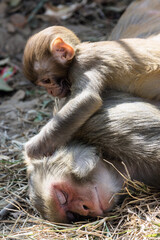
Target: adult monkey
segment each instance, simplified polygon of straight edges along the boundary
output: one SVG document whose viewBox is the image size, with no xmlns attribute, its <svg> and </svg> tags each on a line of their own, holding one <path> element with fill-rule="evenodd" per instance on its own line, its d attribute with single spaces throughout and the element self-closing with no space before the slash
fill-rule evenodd
<svg viewBox="0 0 160 240">
<path fill-rule="evenodd" d="M 52 120 L 43 127 L 41 131 L 26 144 L 26 153 L 32 158 L 38 158 L 43 156 L 52 154 L 54 149 L 66 143 L 72 136 L 102 105 L 102 92 L 111 87 L 112 88 L 136 94 L 142 97 L 153 99 L 160 99 L 160 69 L 159 65 L 160 59 L 159 54 L 160 50 L 159 37 L 160 28 L 158 24 L 158 19 L 160 15 L 160 0 L 140 0 L 132 3 L 117 25 L 116 29 L 128 29 L 127 32 L 123 31 L 115 36 L 114 31 L 110 38 L 112 40 L 117 38 L 122 40 L 92 43 L 81 43 L 74 33 L 63 27 L 54 26 L 44 30 L 30 38 L 26 46 L 24 53 L 24 72 L 30 80 L 40 86 L 44 86 L 49 93 L 60 98 L 69 96 L 61 110 L 54 116 Z M 127 39 L 121 39 L 127 37 Z"/>
<path fill-rule="evenodd" d="M 38 159 L 31 159 L 26 155 L 26 161 L 28 168 L 28 172 L 30 193 L 30 197 L 33 204 L 45 219 L 58 222 L 69 222 L 82 219 L 88 217 L 104 216 L 117 202 L 120 196 L 115 194 L 120 192 L 124 181 L 123 177 L 109 164 L 103 161 L 103 157 L 108 160 L 125 176 L 129 174 L 131 178 L 159 188 L 160 184 L 160 107 L 143 100 L 124 93 L 109 91 L 103 99 L 104 103 L 102 108 L 86 122 L 76 134 L 73 140 L 65 146 L 56 151 L 51 157 Z M 126 174 L 126 167 L 128 171 Z"/>
</svg>

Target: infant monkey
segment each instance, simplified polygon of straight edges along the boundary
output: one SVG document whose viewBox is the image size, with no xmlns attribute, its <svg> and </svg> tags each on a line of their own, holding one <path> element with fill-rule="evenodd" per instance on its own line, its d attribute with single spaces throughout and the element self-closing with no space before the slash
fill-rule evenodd
<svg viewBox="0 0 160 240">
<path fill-rule="evenodd" d="M 138 31 L 134 31 L 129 35 L 128 33 L 128 39 L 123 39 L 123 33 L 118 35 L 120 40 L 114 40 L 114 33 L 111 37 L 112 41 L 98 42 L 93 43 L 87 42 L 81 43 L 75 34 L 67 28 L 59 26 L 50 27 L 36 34 L 29 39 L 24 50 L 24 72 L 27 78 L 34 83 L 45 88 L 49 93 L 55 97 L 62 98 L 66 97 L 65 103 L 58 113 L 43 127 L 39 134 L 32 138 L 25 146 L 28 156 L 32 158 L 38 158 L 43 156 L 52 154 L 55 149 L 69 141 L 73 134 L 102 106 L 103 102 L 101 97 L 103 92 L 110 88 L 127 92 L 132 93 L 138 96 L 150 99 L 160 100 L 160 49 L 159 38 L 151 35 L 155 35 L 155 25 L 152 20 L 146 23 L 149 28 L 149 33 L 144 33 L 144 24 L 139 24 L 148 18 L 148 11 L 140 17 L 134 18 L 133 23 L 130 23 L 130 18 L 126 19 L 122 15 L 122 20 L 120 20 L 120 25 L 136 25 Z M 146 3 L 148 8 L 155 10 L 160 9 L 160 2 L 156 0 L 151 1 L 150 5 L 146 0 L 137 1 L 130 5 L 124 16 L 134 10 L 137 4 L 140 10 L 145 8 Z M 156 31 L 157 35 L 160 31 L 160 26 Z M 142 37 L 138 33 L 143 32 Z M 123 19 L 128 22 L 123 23 Z"/>
</svg>

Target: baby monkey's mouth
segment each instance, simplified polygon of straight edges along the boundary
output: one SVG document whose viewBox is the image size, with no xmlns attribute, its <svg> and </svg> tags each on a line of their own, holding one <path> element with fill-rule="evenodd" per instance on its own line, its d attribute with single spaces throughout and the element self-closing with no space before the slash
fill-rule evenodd
<svg viewBox="0 0 160 240">
<path fill-rule="evenodd" d="M 60 79 L 57 81 L 57 83 L 59 86 L 59 90 L 60 90 L 58 94 L 57 93 L 57 97 L 62 98 L 67 97 L 70 93 L 71 84 L 70 83 L 68 80 L 68 79 L 65 78 L 63 79 L 64 78 Z"/>
<path fill-rule="evenodd" d="M 54 97 L 62 98 L 66 97 L 70 94 L 71 90 L 70 92 L 71 85 L 67 79 L 63 78 L 57 78 L 59 79 L 54 79 L 54 82 L 49 86 L 47 86 L 45 87 L 48 93 Z"/>
</svg>

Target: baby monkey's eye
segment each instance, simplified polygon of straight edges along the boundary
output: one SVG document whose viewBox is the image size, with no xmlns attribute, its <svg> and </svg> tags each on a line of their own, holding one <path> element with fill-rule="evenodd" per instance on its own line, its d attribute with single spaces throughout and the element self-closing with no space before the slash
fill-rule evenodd
<svg viewBox="0 0 160 240">
<path fill-rule="evenodd" d="M 43 79 L 42 82 L 44 84 L 50 84 L 51 82 L 51 81 L 48 77 L 47 79 Z"/>
</svg>

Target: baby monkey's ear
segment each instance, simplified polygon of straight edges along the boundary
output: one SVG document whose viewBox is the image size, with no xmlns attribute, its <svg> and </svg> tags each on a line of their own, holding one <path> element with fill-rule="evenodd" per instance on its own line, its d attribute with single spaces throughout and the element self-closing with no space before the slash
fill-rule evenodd
<svg viewBox="0 0 160 240">
<path fill-rule="evenodd" d="M 72 60 L 75 54 L 75 52 L 73 48 L 71 46 L 64 42 L 62 38 L 59 37 L 55 39 L 51 42 L 50 49 L 54 56 L 60 63 L 66 63 L 71 60 Z"/>
</svg>

